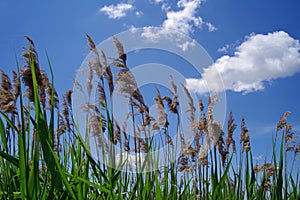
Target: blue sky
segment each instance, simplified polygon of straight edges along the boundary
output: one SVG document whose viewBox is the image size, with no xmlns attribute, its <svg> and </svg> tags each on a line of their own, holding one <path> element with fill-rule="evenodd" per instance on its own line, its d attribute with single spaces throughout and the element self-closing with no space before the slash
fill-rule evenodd
<svg viewBox="0 0 300 200">
<path fill-rule="evenodd" d="M 210 81 L 214 75 L 215 68 L 219 69 L 225 85 L 227 100 L 227 113 L 233 111 L 236 122 L 239 126 L 241 117 L 245 116 L 248 127 L 257 148 L 255 155 L 263 154 L 270 146 L 270 142 L 266 142 L 275 131 L 277 122 L 282 114 L 288 110 L 292 112 L 289 118 L 296 132 L 300 132 L 300 110 L 299 106 L 300 98 L 299 90 L 300 80 L 300 58 L 299 53 L 300 25 L 299 21 L 300 17 L 300 2 L 296 0 L 281 1 L 277 0 L 251 0 L 247 1 L 237 0 L 184 0 L 178 1 L 162 0 L 88 1 L 30 1 L 2 0 L 0 4 L 0 68 L 7 72 L 16 68 L 15 59 L 15 53 L 20 63 L 22 60 L 20 54 L 26 42 L 23 36 L 28 35 L 35 41 L 40 57 L 41 62 L 47 69 L 45 50 L 49 54 L 56 78 L 56 85 L 60 94 L 73 87 L 72 79 L 75 77 L 75 73 L 89 52 L 85 36 L 87 32 L 97 44 L 117 33 L 133 28 L 158 27 L 165 29 L 173 29 L 183 32 L 201 44 L 215 62 L 204 74 L 192 83 L 190 88 L 196 91 L 203 92 L 203 88 L 199 87 L 203 81 Z M 177 65 L 171 61 L 170 65 Z M 214 89 L 218 90 L 218 85 Z"/>
</svg>

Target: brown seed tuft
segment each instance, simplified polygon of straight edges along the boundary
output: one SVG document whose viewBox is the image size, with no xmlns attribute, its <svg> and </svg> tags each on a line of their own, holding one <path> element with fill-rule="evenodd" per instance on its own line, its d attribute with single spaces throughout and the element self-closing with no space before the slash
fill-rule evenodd
<svg viewBox="0 0 300 200">
<path fill-rule="evenodd" d="M 7 74 L 0 70 L 1 85 L 0 90 L 0 110 L 5 113 L 17 114 L 16 99 L 13 93 L 12 92 L 12 86 L 11 81 Z"/>
<path fill-rule="evenodd" d="M 232 146 L 232 151 L 234 152 L 236 151 L 235 144 L 235 140 L 233 138 L 233 133 L 236 128 L 236 124 L 234 124 L 234 121 L 232 112 L 230 112 L 229 118 L 227 124 L 227 129 L 228 133 L 227 131 L 226 146 L 226 151 L 229 152 L 229 148 L 231 144 Z"/>
<path fill-rule="evenodd" d="M 250 133 L 249 133 L 247 128 L 245 124 L 245 119 L 246 118 L 242 117 L 241 127 L 240 142 L 242 145 L 243 143 L 242 151 L 243 153 L 245 149 L 247 152 L 250 151 L 251 148 L 250 143 Z"/>
<path fill-rule="evenodd" d="M 277 132 L 286 126 L 286 122 L 287 118 L 291 113 L 290 111 L 286 111 L 282 116 L 279 121 L 277 125 Z"/>
<path fill-rule="evenodd" d="M 97 53 L 97 51 L 96 46 L 94 42 L 91 37 L 87 34 L 86 33 L 86 37 L 87 37 L 90 50 L 94 52 L 96 55 Z"/>
<path fill-rule="evenodd" d="M 124 48 L 121 42 L 115 37 L 113 37 L 113 41 L 115 46 L 117 50 L 118 55 L 119 57 L 126 66 L 126 61 L 127 57 L 125 53 L 124 52 Z"/>
</svg>

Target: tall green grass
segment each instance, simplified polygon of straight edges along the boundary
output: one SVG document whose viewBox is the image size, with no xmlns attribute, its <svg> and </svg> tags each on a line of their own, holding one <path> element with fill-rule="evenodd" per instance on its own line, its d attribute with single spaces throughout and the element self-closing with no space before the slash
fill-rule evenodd
<svg viewBox="0 0 300 200">
<path fill-rule="evenodd" d="M 0 108 L 0 198 L 5 199 L 300 199 L 299 166 L 289 165 L 288 155 L 295 159 L 300 151 L 300 145 L 287 120 L 288 112 L 284 113 L 277 126 L 277 132 L 272 142 L 273 146 L 272 158 L 260 166 L 253 160 L 251 144 L 250 134 L 246 126 L 245 119 L 241 119 L 240 130 L 237 131 L 232 112 L 229 116 L 226 130 L 214 119 L 213 108 L 217 100 L 216 96 L 208 98 L 207 109 L 200 98 L 197 109 L 189 92 L 183 85 L 181 86 L 186 93 L 186 97 L 179 97 L 177 93 L 178 88 L 171 77 L 170 84 L 172 89 L 171 96 L 161 96 L 159 89 L 154 100 L 158 114 L 157 120 L 151 117 L 147 106 L 126 63 L 127 59 L 121 43 L 115 37 L 113 40 L 119 56 L 110 65 L 103 51 L 97 51 L 94 41 L 87 36 L 93 59 L 89 62 L 87 88 L 83 88 L 79 83 L 75 82 L 76 90 L 91 98 L 97 98 L 96 104 L 92 104 L 88 101 L 82 106 L 86 117 L 86 127 L 80 128 L 72 109 L 72 90 L 68 91 L 62 98 L 61 106 L 59 106 L 59 98 L 55 90 L 54 77 L 49 59 L 50 80 L 39 64 L 37 51 L 32 40 L 26 36 L 29 44 L 23 55 L 25 62 L 21 69 L 17 62 L 17 70 L 11 78 L 1 70 Z M 129 111 L 126 122 L 117 122 L 113 117 L 112 94 L 117 88 L 120 93 L 128 98 Z M 190 127 L 182 127 L 180 120 L 179 98 L 185 98 L 190 107 L 189 112 Z M 98 158 L 93 157 L 95 151 L 89 144 L 91 136 L 97 137 Z M 194 133 L 194 141 L 187 141 L 183 133 L 188 128 Z M 93 85 L 91 80 L 97 80 L 97 96 L 92 97 L 91 92 Z M 153 152 L 166 146 L 165 157 Z M 175 129 L 179 136 L 177 141 L 171 134 Z M 119 160 L 114 157 L 125 152 Z M 200 116 L 196 116 L 196 109 L 200 111 Z M 238 131 L 240 142 L 236 142 Z M 147 153 L 145 157 L 141 157 L 142 153 Z M 131 158 L 131 153 L 138 155 Z M 134 133 L 127 133 L 130 129 Z"/>
</svg>

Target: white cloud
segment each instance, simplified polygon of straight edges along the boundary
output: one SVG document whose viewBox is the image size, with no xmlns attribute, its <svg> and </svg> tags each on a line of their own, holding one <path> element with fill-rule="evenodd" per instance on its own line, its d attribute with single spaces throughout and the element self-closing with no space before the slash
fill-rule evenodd
<svg viewBox="0 0 300 200">
<path fill-rule="evenodd" d="M 193 26 L 201 27 L 203 25 L 203 21 L 201 17 L 196 17 L 196 10 L 200 7 L 201 1 L 199 0 L 189 1 L 183 0 L 179 0 L 176 7 L 181 8 L 181 10 L 175 11 L 169 10 L 171 11 L 166 12 L 167 19 L 163 22 L 162 27 L 168 30 L 174 30 L 179 31 L 188 35 L 189 34 L 194 31 L 193 30 Z"/>
<path fill-rule="evenodd" d="M 208 22 L 205 22 L 205 24 L 208 28 L 208 31 L 211 32 L 218 30 L 217 29 L 214 25 Z"/>
<path fill-rule="evenodd" d="M 199 9 L 201 4 L 202 0 L 179 0 L 177 4 L 177 8 L 180 10 L 175 11 L 168 9 L 165 10 L 166 14 L 166 18 L 162 24 L 162 27 L 168 30 L 174 30 L 179 31 L 188 35 L 193 32 L 193 28 L 195 27 L 199 28 L 203 28 L 203 25 L 207 27 L 209 31 L 213 31 L 217 28 L 211 24 L 211 23 L 203 21 L 202 17 L 197 16 L 197 9 Z"/>
<path fill-rule="evenodd" d="M 179 0 L 177 4 L 177 11 L 172 10 L 170 6 L 165 3 L 162 4 L 162 9 L 166 14 L 166 19 L 162 23 L 160 31 L 150 26 L 144 28 L 145 30 L 143 36 L 149 39 L 154 39 L 159 37 L 163 35 L 169 34 L 171 32 L 180 32 L 184 34 L 189 35 L 193 32 L 195 27 L 201 29 L 205 27 L 211 32 L 216 30 L 216 27 L 210 23 L 204 21 L 201 16 L 197 16 L 197 9 L 200 8 L 201 2 L 204 0 Z M 194 46 L 194 44 L 185 42 L 185 43 L 177 45 L 183 49 L 181 50 L 186 51 L 189 46 Z M 165 1 L 156 0 L 156 3 L 161 3 Z"/>
<path fill-rule="evenodd" d="M 226 55 L 221 57 L 212 65 L 204 69 L 201 79 L 186 79 L 187 86 L 190 90 L 201 93 L 205 93 L 211 90 L 215 91 L 230 90 L 237 92 L 241 92 L 245 94 L 251 92 L 264 90 L 265 86 L 265 82 L 280 78 L 291 76 L 300 71 L 300 46 L 299 41 L 292 38 L 285 31 L 277 31 L 279 32 L 268 33 L 267 35 L 259 34 L 253 34 L 247 37 L 243 43 L 239 46 L 236 49 L 233 56 Z"/>
<path fill-rule="evenodd" d="M 179 44 L 178 45 L 183 51 L 187 51 L 189 47 L 194 47 L 196 44 L 195 40 L 194 40 L 190 42 L 188 41 L 183 42 L 185 43 Z"/>
<path fill-rule="evenodd" d="M 141 11 L 137 11 L 136 10 L 135 15 L 139 17 L 143 15 L 143 12 Z"/>
<path fill-rule="evenodd" d="M 164 2 L 164 0 L 154 0 L 155 3 L 160 3 Z"/>
<path fill-rule="evenodd" d="M 216 50 L 219 52 L 228 53 L 231 46 L 228 44 L 226 44 L 226 45 Z"/>
<path fill-rule="evenodd" d="M 126 15 L 128 11 L 133 9 L 133 5 L 124 3 L 119 3 L 121 4 L 105 6 L 100 9 L 100 11 L 104 13 L 111 19 L 119 19 L 126 16 Z"/>
</svg>

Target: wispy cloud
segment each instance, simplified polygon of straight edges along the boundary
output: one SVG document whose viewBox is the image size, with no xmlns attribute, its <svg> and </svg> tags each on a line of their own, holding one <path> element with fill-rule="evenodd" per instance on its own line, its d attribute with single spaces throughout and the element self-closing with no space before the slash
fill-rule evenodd
<svg viewBox="0 0 300 200">
<path fill-rule="evenodd" d="M 141 11 L 136 11 L 135 14 L 138 18 L 139 17 L 143 15 L 143 12 Z"/>
<path fill-rule="evenodd" d="M 300 71 L 300 46 L 299 41 L 294 39 L 282 30 L 277 32 L 269 33 L 265 35 L 261 34 L 252 34 L 246 37 L 244 42 L 236 48 L 233 56 L 225 55 L 218 59 L 215 63 L 204 70 L 200 79 L 186 79 L 187 87 L 191 90 L 200 93 L 204 93 L 208 92 L 208 88 L 215 91 L 230 90 L 237 92 L 241 92 L 244 94 L 251 92 L 264 90 L 265 86 L 265 82 L 280 78 L 291 76 Z M 221 77 L 223 81 L 214 81 L 220 79 L 218 78 Z"/>
<path fill-rule="evenodd" d="M 201 29 L 205 28 L 209 31 L 215 31 L 217 28 L 213 24 L 204 21 L 202 17 L 197 16 L 197 11 L 200 7 L 203 0 L 179 0 L 176 6 L 176 11 L 171 9 L 171 7 L 164 1 L 160 0 L 156 0 L 155 3 L 161 3 L 162 10 L 166 15 L 166 19 L 162 22 L 160 31 L 151 26 L 145 27 L 145 32 L 143 36 L 149 39 L 155 40 L 157 38 L 163 35 L 170 34 L 170 32 L 179 32 L 184 34 L 189 35 L 194 32 L 195 28 Z M 194 46 L 194 44 L 185 42 L 184 44 L 180 44 L 177 46 L 181 47 L 183 51 L 186 51 L 189 46 Z"/>
<path fill-rule="evenodd" d="M 165 1 L 166 0 L 154 0 L 155 3 L 161 3 Z"/>
<path fill-rule="evenodd" d="M 121 4 L 105 6 L 100 9 L 100 11 L 107 15 L 110 19 L 119 19 L 126 16 L 127 12 L 134 9 L 133 5 L 128 3 L 119 3 Z"/>
<path fill-rule="evenodd" d="M 188 35 L 189 34 L 193 32 L 193 26 L 200 28 L 205 24 L 205 23 L 202 18 L 203 17 L 196 16 L 197 12 L 197 10 L 200 6 L 202 1 L 198 0 L 189 1 L 185 0 L 179 0 L 177 4 L 178 11 L 174 11 L 172 10 L 166 11 L 166 17 L 167 17 L 162 24 L 162 27 L 168 30 L 174 30 L 179 31 Z"/>
</svg>

